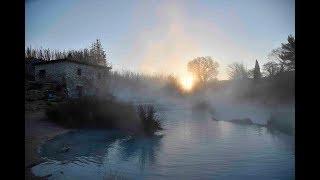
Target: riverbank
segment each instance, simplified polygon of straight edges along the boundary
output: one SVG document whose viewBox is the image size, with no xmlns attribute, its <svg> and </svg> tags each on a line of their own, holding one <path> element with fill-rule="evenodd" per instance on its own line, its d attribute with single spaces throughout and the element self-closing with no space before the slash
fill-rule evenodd
<svg viewBox="0 0 320 180">
<path fill-rule="evenodd" d="M 38 111 L 26 111 L 25 114 L 25 179 L 29 180 L 38 179 L 47 179 L 45 178 L 37 177 L 32 174 L 31 169 L 34 166 L 45 161 L 39 156 L 38 149 L 41 144 L 57 135 L 65 133 L 69 131 L 69 130 L 56 125 L 46 120 L 45 110 L 40 110 Z"/>
</svg>

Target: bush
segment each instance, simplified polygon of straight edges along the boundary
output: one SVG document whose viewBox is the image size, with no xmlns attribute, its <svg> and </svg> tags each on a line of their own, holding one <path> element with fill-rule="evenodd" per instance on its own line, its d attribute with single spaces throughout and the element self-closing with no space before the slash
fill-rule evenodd
<svg viewBox="0 0 320 180">
<path fill-rule="evenodd" d="M 71 99 L 59 104 L 52 104 L 46 113 L 49 119 L 50 120 L 58 124 L 68 128 L 112 128 L 123 129 L 133 131 L 138 129 L 140 124 L 137 114 L 133 105 L 126 103 L 118 101 L 112 98 L 108 98 L 102 99 L 94 97 L 84 97 L 77 99 Z"/>
<path fill-rule="evenodd" d="M 143 132 L 147 135 L 153 135 L 156 131 L 164 129 L 161 126 L 161 124 L 157 115 L 155 109 L 153 105 L 139 105 L 138 108 L 138 114 L 140 118 L 142 124 Z"/>
<path fill-rule="evenodd" d="M 49 119 L 50 120 L 64 127 L 69 128 L 113 128 L 123 130 L 125 130 L 136 133 L 141 132 L 146 135 L 153 135 L 157 131 L 162 129 L 160 122 L 155 110 L 154 106 L 150 105 L 139 105 L 137 109 L 132 105 L 128 103 L 118 101 L 111 97 L 103 99 L 94 97 L 83 97 L 78 99 L 71 99 L 64 102 L 59 103 L 51 103 L 46 113 Z"/>
</svg>

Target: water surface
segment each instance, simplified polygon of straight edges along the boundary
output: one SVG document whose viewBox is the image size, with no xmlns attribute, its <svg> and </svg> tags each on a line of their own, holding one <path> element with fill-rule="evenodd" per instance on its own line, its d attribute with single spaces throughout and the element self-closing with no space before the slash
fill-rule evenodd
<svg viewBox="0 0 320 180">
<path fill-rule="evenodd" d="M 44 144 L 40 150 L 41 156 L 47 158 L 47 162 L 35 166 L 32 170 L 36 175 L 43 176 L 51 174 L 50 179 L 102 179 L 111 174 L 119 174 L 130 179 L 255 179 L 294 179 L 295 168 L 294 163 L 295 158 L 294 151 L 294 137 L 278 132 L 270 132 L 264 127 L 252 125 L 240 125 L 227 122 L 213 121 L 207 113 L 201 112 L 179 107 L 169 109 L 160 105 L 159 109 L 162 113 L 163 125 L 165 130 L 159 135 L 150 138 L 129 136 L 118 131 L 106 131 L 82 130 L 60 135 Z M 60 151 L 63 146 L 71 146 L 70 150 L 64 153 Z"/>
</svg>

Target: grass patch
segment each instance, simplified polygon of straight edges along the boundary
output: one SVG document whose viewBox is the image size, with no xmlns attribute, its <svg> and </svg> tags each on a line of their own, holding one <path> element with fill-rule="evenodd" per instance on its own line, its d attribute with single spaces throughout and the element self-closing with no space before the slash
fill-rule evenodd
<svg viewBox="0 0 320 180">
<path fill-rule="evenodd" d="M 138 108 L 138 114 L 140 119 L 142 123 L 143 132 L 147 135 L 153 135 L 155 132 L 163 129 L 159 120 L 159 118 L 156 113 L 155 109 L 153 105 L 139 105 Z"/>
</svg>

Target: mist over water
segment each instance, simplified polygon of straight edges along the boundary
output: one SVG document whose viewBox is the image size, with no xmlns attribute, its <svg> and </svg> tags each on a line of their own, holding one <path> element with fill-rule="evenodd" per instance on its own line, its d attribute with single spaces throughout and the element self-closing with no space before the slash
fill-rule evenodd
<svg viewBox="0 0 320 180">
<path fill-rule="evenodd" d="M 93 0 L 72 2 L 58 1 L 49 4 L 42 1 L 26 1 L 26 18 L 25 75 L 26 96 L 25 103 L 28 110 L 43 109 L 42 101 L 49 107 L 45 109 L 48 121 L 55 123 L 63 128 L 76 129 L 47 141 L 39 147 L 39 154 L 47 161 L 33 167 L 32 172 L 37 176 L 45 176 L 49 179 L 175 179 L 213 179 L 217 180 L 242 179 L 248 180 L 295 179 L 295 74 L 294 1 L 249 1 L 182 1 L 178 0 L 146 1 L 98 1 Z M 33 61 L 46 62 L 62 59 L 105 69 L 105 73 L 91 71 L 87 73 L 90 68 L 67 69 L 54 91 L 41 84 L 47 80 L 52 81 L 56 75 L 45 69 L 35 72 Z M 33 148 L 34 142 L 25 140 L 26 146 L 30 144 Z M 72 97 L 74 87 L 79 98 Z M 39 79 L 41 88 L 33 84 Z M 91 45 L 87 46 L 92 39 Z"/>
<path fill-rule="evenodd" d="M 295 172 L 294 136 L 256 124 L 265 125 L 268 119 L 272 116 L 294 122 L 294 104 L 277 104 L 267 105 L 259 101 L 243 100 L 237 99 L 236 83 L 219 89 L 208 88 L 200 92 L 180 95 L 168 88 L 166 82 L 161 80 L 121 80 L 117 79 L 114 81 L 110 80 L 111 88 L 105 91 L 120 100 L 130 102 L 134 104 L 153 104 L 156 108 L 164 129 L 161 133 L 151 137 L 138 137 L 125 134 L 119 131 L 113 131 L 81 130 L 61 135 L 45 143 L 40 150 L 41 156 L 49 160 L 32 168 L 32 172 L 39 176 L 51 175 L 48 179 L 102 179 L 107 177 L 111 174 L 117 174 L 130 179 L 200 179 L 258 179 L 293 179 Z M 241 118 L 250 118 L 255 124 L 251 125 L 244 125 L 236 124 L 226 121 Z M 64 145 L 68 145 L 71 149 L 65 153 L 58 152 Z M 216 119 L 224 121 L 213 121 Z"/>
<path fill-rule="evenodd" d="M 102 179 L 110 173 L 115 172 L 131 179 L 199 179 L 231 179 L 292 179 L 294 175 L 294 142 L 292 137 L 279 132 L 270 132 L 266 127 L 240 125 L 222 121 L 211 121 L 209 113 L 204 113 L 179 106 L 158 106 L 163 117 L 163 126 L 164 130 L 161 134 L 151 137 L 136 137 L 123 134 L 117 131 L 82 130 L 61 135 L 43 145 L 40 150 L 41 155 L 49 160 L 31 169 L 36 175 L 43 176 L 53 174 L 49 179 Z M 60 153 L 59 149 L 66 144 L 70 146 L 70 152 Z"/>
<path fill-rule="evenodd" d="M 210 87 L 195 93 L 188 93 L 180 97 L 177 92 L 173 92 L 167 89 L 166 81 L 162 79 L 155 81 L 138 81 L 131 85 L 125 82 L 121 82 L 115 81 L 110 83 L 112 88 L 107 90 L 117 98 L 123 101 L 138 103 L 151 103 L 157 105 L 161 104 L 166 105 L 170 108 L 170 106 L 181 106 L 191 108 L 199 103 L 208 103 L 207 111 L 217 120 L 227 120 L 249 118 L 255 123 L 265 125 L 268 120 L 272 117 L 276 117 L 287 118 L 294 122 L 295 107 L 294 102 L 282 103 L 280 98 L 278 102 L 268 104 L 262 101 L 246 99 L 241 99 L 237 98 L 238 92 L 248 84 L 242 84 L 238 82 L 233 82 L 220 88 L 215 89 Z"/>
</svg>

